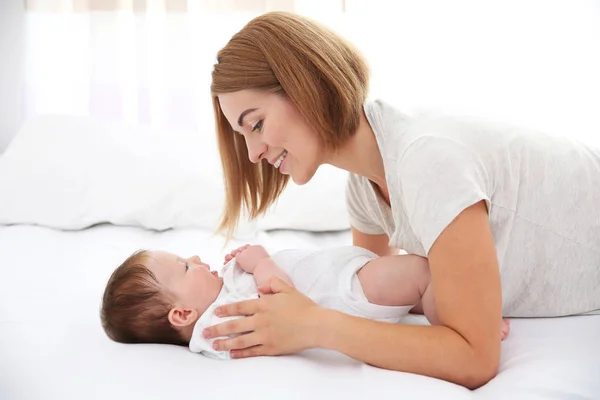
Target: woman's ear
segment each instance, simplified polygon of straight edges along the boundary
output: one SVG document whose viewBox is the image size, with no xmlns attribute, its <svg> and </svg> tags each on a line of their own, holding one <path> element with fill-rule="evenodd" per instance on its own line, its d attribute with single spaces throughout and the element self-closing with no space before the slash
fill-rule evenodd
<svg viewBox="0 0 600 400">
<path fill-rule="evenodd" d="M 168 316 L 169 322 L 173 325 L 177 327 L 184 327 L 195 323 L 198 318 L 198 314 L 196 310 L 190 309 L 183 309 L 178 307 L 174 307 L 169 311 Z"/>
</svg>

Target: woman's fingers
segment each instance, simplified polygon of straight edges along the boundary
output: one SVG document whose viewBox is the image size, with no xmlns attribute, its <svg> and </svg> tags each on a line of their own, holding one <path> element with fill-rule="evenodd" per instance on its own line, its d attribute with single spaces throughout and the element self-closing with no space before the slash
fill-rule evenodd
<svg viewBox="0 0 600 400">
<path fill-rule="evenodd" d="M 223 336 L 227 336 L 255 330 L 255 319 L 251 318 L 246 318 L 233 320 L 222 323 L 206 328 L 203 332 L 204 338 L 213 338 Z M 255 300 L 249 300 L 220 306 L 215 310 L 215 314 L 221 317 L 232 316 L 251 316 L 255 314 L 258 309 L 259 298 Z"/>
<path fill-rule="evenodd" d="M 271 289 L 270 285 L 268 283 L 258 287 L 259 295 L 267 295 L 274 294 L 274 293 Z"/>
<path fill-rule="evenodd" d="M 277 277 L 272 277 L 266 284 L 262 285 L 258 288 L 259 293 L 264 294 L 288 293 L 294 288 L 281 279 Z"/>
<path fill-rule="evenodd" d="M 220 351 L 237 350 L 255 347 L 262 344 L 259 338 L 259 334 L 252 332 L 246 334 L 240 335 L 236 337 L 227 339 L 215 340 L 213 343 L 213 348 Z"/>
<path fill-rule="evenodd" d="M 240 358 L 245 358 L 259 356 L 263 356 L 272 355 L 267 352 L 267 347 L 263 345 L 257 345 L 252 347 L 236 350 L 230 351 L 230 356 L 237 359 Z"/>
<path fill-rule="evenodd" d="M 240 302 L 222 305 L 215 309 L 215 314 L 220 317 L 235 316 L 249 316 L 253 315 L 258 311 L 260 299 L 253 299 Z"/>
<path fill-rule="evenodd" d="M 234 350 L 232 358 L 241 358 L 262 355 L 277 355 L 294 353 L 313 346 L 316 341 L 315 325 L 320 313 L 319 308 L 313 301 L 280 279 L 272 279 L 267 288 L 275 294 L 251 300 L 220 306 L 218 315 L 225 316 L 247 315 L 249 317 L 226 322 L 206 328 L 202 335 L 207 338 L 220 338 L 214 342 L 217 349 L 222 350 Z M 239 334 L 241 336 L 231 337 Z"/>
<path fill-rule="evenodd" d="M 256 329 L 256 321 L 254 317 L 244 318 L 236 319 L 225 322 L 205 328 L 202 335 L 206 338 L 227 337 L 227 336 L 252 332 Z"/>
</svg>

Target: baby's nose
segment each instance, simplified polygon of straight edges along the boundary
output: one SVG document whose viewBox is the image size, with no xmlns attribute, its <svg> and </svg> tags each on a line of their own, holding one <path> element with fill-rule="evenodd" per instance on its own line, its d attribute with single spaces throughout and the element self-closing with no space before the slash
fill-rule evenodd
<svg viewBox="0 0 600 400">
<path fill-rule="evenodd" d="M 192 261 L 197 264 L 201 264 L 202 263 L 200 257 L 198 256 L 194 256 L 191 258 L 191 262 Z"/>
</svg>

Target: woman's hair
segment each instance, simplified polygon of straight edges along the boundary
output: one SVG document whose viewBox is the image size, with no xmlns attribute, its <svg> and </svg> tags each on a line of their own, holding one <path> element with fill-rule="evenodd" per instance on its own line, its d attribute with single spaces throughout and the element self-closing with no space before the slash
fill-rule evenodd
<svg viewBox="0 0 600 400">
<path fill-rule="evenodd" d="M 335 151 L 355 133 L 358 127 L 363 104 L 367 96 L 369 75 L 368 66 L 358 51 L 330 29 L 298 15 L 282 12 L 270 12 L 253 19 L 226 44 L 218 53 L 212 74 L 211 88 L 220 155 L 222 162 L 226 195 L 226 204 L 218 231 L 226 230 L 229 239 L 235 231 L 242 209 L 247 210 L 251 219 L 265 213 L 285 188 L 289 178 L 265 163 L 254 164 L 249 161 L 246 143 L 240 135 L 236 135 L 221 110 L 218 95 L 248 89 L 258 89 L 280 94 L 291 101 L 328 151 Z"/>
<path fill-rule="evenodd" d="M 130 256 L 112 273 L 104 292 L 101 309 L 101 321 L 106 334 L 114 341 L 125 343 L 157 343 L 181 345 L 189 345 L 182 337 L 180 333 L 168 320 L 168 314 L 172 307 L 170 296 L 160 286 L 153 273 L 143 264 L 144 258 L 148 257 L 147 251 L 142 250 L 134 253 Z"/>
</svg>

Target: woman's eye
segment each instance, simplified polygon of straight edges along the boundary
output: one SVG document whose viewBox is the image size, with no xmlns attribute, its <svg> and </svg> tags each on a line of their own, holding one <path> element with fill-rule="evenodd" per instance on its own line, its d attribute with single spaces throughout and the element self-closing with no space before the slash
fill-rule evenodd
<svg viewBox="0 0 600 400">
<path fill-rule="evenodd" d="M 263 120 L 259 120 L 254 126 L 252 129 L 252 132 L 254 132 L 258 130 L 260 132 L 262 129 L 263 124 Z"/>
</svg>

